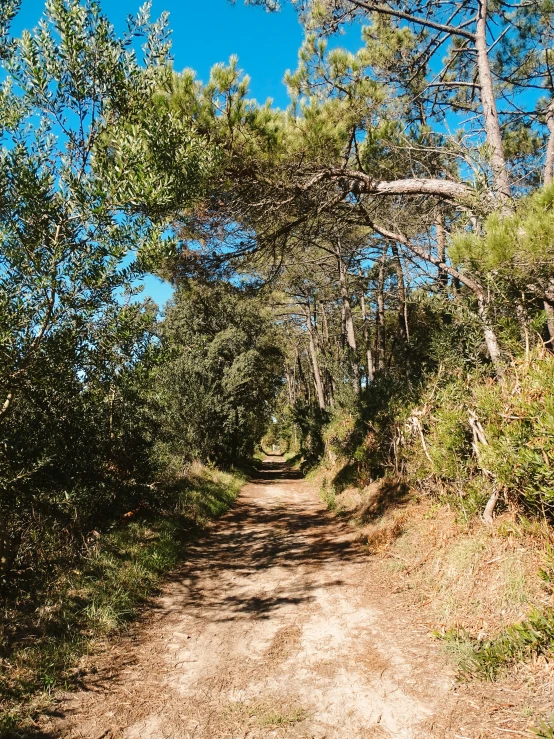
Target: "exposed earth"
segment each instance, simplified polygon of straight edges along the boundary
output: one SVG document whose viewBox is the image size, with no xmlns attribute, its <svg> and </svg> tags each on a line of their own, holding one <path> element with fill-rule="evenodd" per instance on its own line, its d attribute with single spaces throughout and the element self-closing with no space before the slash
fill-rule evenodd
<svg viewBox="0 0 554 739">
<path fill-rule="evenodd" d="M 101 656 L 98 673 L 85 680 L 86 690 L 65 697 L 55 715 L 44 720 L 41 736 L 75 739 L 252 739 L 266 737 L 297 737 L 317 739 L 373 737 L 467 739 L 529 734 L 491 725 L 486 707 L 488 688 L 481 690 L 483 698 L 457 687 L 454 674 L 439 645 L 387 582 L 383 568 L 371 559 L 352 526 L 326 511 L 312 485 L 287 468 L 281 457 L 267 459 L 257 479 L 244 487 L 235 506 L 202 538 L 190 546 L 186 563 L 167 583 L 152 609 L 134 630 Z"/>
</svg>

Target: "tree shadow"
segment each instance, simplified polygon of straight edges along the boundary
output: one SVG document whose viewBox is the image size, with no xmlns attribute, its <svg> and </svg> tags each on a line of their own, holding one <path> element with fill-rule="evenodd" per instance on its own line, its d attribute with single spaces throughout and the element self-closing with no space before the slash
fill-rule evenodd
<svg viewBox="0 0 554 739">
<path fill-rule="evenodd" d="M 411 493 L 409 486 L 403 481 L 397 478 L 391 477 L 385 477 L 371 485 L 371 492 L 367 500 L 362 503 L 355 513 L 355 516 L 364 524 L 373 522 L 380 518 L 391 508 L 401 508 L 406 506 L 410 499 Z"/>
<path fill-rule="evenodd" d="M 357 483 L 359 479 L 358 465 L 354 462 L 350 462 L 339 469 L 332 479 L 331 484 L 337 495 L 348 487 Z"/>
<path fill-rule="evenodd" d="M 1 733 L 0 736 L 4 739 L 59 739 L 60 737 L 59 733 L 54 733 L 35 728 L 19 729 L 6 733 Z M 64 713 L 49 710 L 48 715 L 54 717 L 63 717 Z"/>
<path fill-rule="evenodd" d="M 336 589 L 344 584 L 343 573 L 345 564 L 365 561 L 368 551 L 352 536 L 352 527 L 325 510 L 316 496 L 296 486 L 296 480 L 303 478 L 299 471 L 290 469 L 282 460 L 267 459 L 253 481 L 256 485 L 246 485 L 234 506 L 209 529 L 188 543 L 183 565 L 170 576 L 170 597 L 157 600 L 148 611 L 147 616 L 162 619 L 175 614 L 185 614 L 203 625 L 268 619 L 282 610 L 292 616 L 299 605 L 315 602 L 318 591 Z M 102 692 L 116 689 L 123 680 L 121 669 L 112 663 L 96 677 L 88 688 Z M 125 643 L 120 651 L 128 656 L 140 639 L 141 621 L 124 639 L 129 639 L 129 650 L 125 650 Z M 53 739 L 61 734 L 22 733 L 23 738 Z M 259 576 L 267 571 L 268 577 Z"/>
<path fill-rule="evenodd" d="M 210 534 L 192 543 L 188 550 L 186 563 L 174 576 L 173 603 L 169 610 L 175 612 L 184 608 L 201 609 L 204 618 L 215 621 L 230 621 L 242 618 L 266 618 L 275 611 L 285 606 L 293 606 L 313 599 L 313 590 L 322 587 L 334 588 L 342 584 L 342 580 L 336 578 L 326 581 L 324 585 L 317 579 L 322 566 L 364 560 L 366 553 L 357 541 L 353 541 L 351 527 L 323 509 L 317 500 L 296 499 L 293 493 L 284 505 L 280 503 L 277 490 L 274 499 L 259 501 L 255 495 L 246 491 L 240 500 L 240 504 L 229 511 Z M 226 579 L 250 577 L 270 568 L 277 568 L 284 573 L 285 586 L 276 585 L 273 592 L 258 594 L 220 591 L 210 586 L 218 576 Z M 254 482 L 269 487 L 271 496 L 273 486 L 293 486 L 295 481 L 303 478 L 299 471 L 290 469 L 284 462 L 271 460 L 265 462 Z M 288 571 L 302 574 L 291 577 L 286 575 Z"/>
</svg>

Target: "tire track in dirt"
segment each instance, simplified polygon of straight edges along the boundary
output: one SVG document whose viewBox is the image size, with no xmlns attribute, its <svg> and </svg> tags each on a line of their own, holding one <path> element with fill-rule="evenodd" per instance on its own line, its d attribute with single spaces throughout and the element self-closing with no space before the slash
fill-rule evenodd
<svg viewBox="0 0 554 739">
<path fill-rule="evenodd" d="M 86 691 L 67 697 L 56 717 L 45 724 L 43 736 L 71 739 L 256 739 L 264 737 L 304 737 L 314 739 L 382 737 L 409 739 L 457 735 L 440 717 L 452 695 L 453 678 L 434 644 L 387 595 L 386 588 L 373 582 L 367 552 L 355 538 L 352 528 L 327 512 L 310 485 L 285 467 L 282 458 L 267 460 L 257 480 L 245 486 L 235 507 L 215 525 L 208 535 L 190 546 L 187 562 L 165 587 L 152 614 L 138 628 L 103 657 L 104 664 Z"/>
</svg>

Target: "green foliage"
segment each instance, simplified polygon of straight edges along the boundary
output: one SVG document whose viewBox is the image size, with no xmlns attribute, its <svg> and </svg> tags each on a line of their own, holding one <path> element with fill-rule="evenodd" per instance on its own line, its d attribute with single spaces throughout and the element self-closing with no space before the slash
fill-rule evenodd
<svg viewBox="0 0 554 739">
<path fill-rule="evenodd" d="M 140 272 L 140 265 L 124 266 L 122 261 L 129 251 L 148 246 L 161 227 L 111 191 L 109 177 L 97 166 L 106 131 L 143 110 L 165 73 L 169 52 L 165 19 L 151 25 L 147 6 L 130 22 L 127 33 L 120 39 L 96 2 L 49 0 L 39 27 L 8 43 L 3 60 L 6 76 L 0 95 L 0 510 L 2 549 L 8 553 L 0 569 L 2 578 L 17 554 L 17 566 L 24 571 L 32 564 L 36 573 L 64 546 L 71 547 L 111 509 L 112 515 L 138 496 L 149 469 L 146 391 L 157 351 L 153 328 L 155 313 L 153 306 L 122 305 L 135 291 L 129 285 Z M 3 33 L 16 5 L 7 4 L 1 17 Z M 144 58 L 139 61 L 132 47 L 138 38 L 144 39 Z M 44 543 L 38 533 L 44 527 L 50 532 Z"/>
<path fill-rule="evenodd" d="M 509 217 L 503 217 L 496 212 L 486 219 L 484 236 L 466 233 L 454 235 L 450 255 L 454 263 L 462 265 L 475 272 L 488 273 L 493 271 L 513 280 L 528 280 L 531 275 L 537 278 L 543 278 L 551 274 L 551 266 L 554 255 L 554 220 L 552 208 L 554 197 L 554 186 L 549 186 L 518 202 L 516 212 Z"/>
<path fill-rule="evenodd" d="M 168 453 L 181 455 L 185 459 L 208 459 L 221 464 L 233 464 L 251 458 L 270 421 L 274 402 L 281 383 L 279 376 L 282 364 L 282 354 L 271 317 L 262 309 L 260 299 L 246 297 L 240 290 L 226 283 L 201 283 L 189 282 L 179 287 L 160 330 L 169 354 L 156 379 L 156 401 L 164 424 L 157 452 L 163 456 Z"/>
<path fill-rule="evenodd" d="M 322 434 L 327 417 L 327 413 L 313 405 L 307 404 L 304 401 L 298 400 L 292 409 L 294 421 L 298 428 L 300 433 L 300 453 L 304 459 L 304 464 L 306 468 L 311 467 L 321 459 L 325 448 Z"/>
<path fill-rule="evenodd" d="M 321 484 L 320 492 L 320 496 L 322 500 L 325 504 L 329 510 L 334 511 L 336 508 L 336 491 L 332 483 L 329 482 L 327 478 L 324 478 Z"/>
<path fill-rule="evenodd" d="M 540 725 L 532 730 L 540 739 L 554 739 L 554 723 L 551 721 L 541 720 Z"/>
<path fill-rule="evenodd" d="M 0 458 L 0 509 L 4 528 L 18 555 L 17 568 L 23 570 L 32 565 L 35 576 L 46 573 L 50 561 L 57 558 L 60 548 L 78 546 L 82 532 L 87 532 L 105 520 L 137 505 L 145 493 L 144 485 L 151 473 L 150 452 L 153 428 L 147 407 L 148 392 L 153 370 L 159 358 L 159 347 L 154 335 L 155 315 L 152 306 L 136 304 L 123 307 L 109 306 L 91 322 L 81 324 L 78 335 L 71 324 L 50 334 L 42 343 L 34 360 L 33 380 L 23 386 L 10 414 L 4 418 L 1 431 L 3 443 Z"/>
<path fill-rule="evenodd" d="M 554 364 L 549 354 L 542 353 L 529 362 L 520 359 L 507 369 L 503 383 L 493 382 L 478 371 L 464 376 L 447 376 L 440 374 L 433 379 L 429 378 L 415 406 L 405 407 L 396 422 L 402 435 L 402 443 L 398 447 L 396 464 L 402 466 L 409 478 L 422 484 L 430 477 L 441 482 L 466 513 L 477 511 L 491 493 L 493 484 L 502 489 L 511 500 L 539 515 L 552 515 L 552 461 L 554 457 L 554 432 L 551 389 L 554 385 Z M 471 418 L 476 418 L 482 428 L 486 442 L 474 439 Z"/>
<path fill-rule="evenodd" d="M 5 63 L 7 75 L 1 94 L 0 207 L 0 389 L 4 398 L 16 398 L 20 388 L 31 377 L 40 342 L 63 325 L 86 322 L 113 300 L 114 292 L 129 284 L 137 269 L 121 267 L 121 259 L 130 250 L 150 242 L 155 226 L 110 192 L 108 178 L 94 166 L 104 132 L 133 110 L 140 110 L 151 97 L 168 55 L 165 23 L 149 25 L 146 10 L 131 23 L 126 37 L 118 39 L 112 26 L 101 13 L 98 4 L 49 0 L 40 28 L 13 42 Z M 140 65 L 130 47 L 138 36 L 147 36 L 144 65 Z"/>
<path fill-rule="evenodd" d="M 549 355 L 535 359 L 529 369 L 522 363 L 509 373 L 506 383 L 497 388 L 485 386 L 475 389 L 476 400 L 486 422 L 485 431 L 489 444 L 482 451 L 483 465 L 489 468 L 501 485 L 537 513 L 551 515 L 554 508 L 553 488 L 554 478 L 554 398 L 551 391 L 554 386 L 554 363 Z"/>
<path fill-rule="evenodd" d="M 210 472 L 192 486 L 182 480 L 199 459 L 228 467 L 251 459 L 262 437 L 302 456 L 306 468 L 325 457 L 345 465 L 322 492 L 330 508 L 342 487 L 391 473 L 456 504 L 467 519 L 480 511 L 493 489 L 529 516 L 552 516 L 554 501 L 554 362 L 536 343 L 549 347 L 547 325 L 554 275 L 553 185 L 490 212 L 500 202 L 489 194 L 491 142 L 447 135 L 442 124 L 452 110 L 476 110 L 474 49 L 453 36 L 446 68 L 437 77 L 429 35 L 420 24 L 377 12 L 367 17 L 358 53 L 330 46 L 323 36 L 363 10 L 325 2 L 294 3 L 306 11 L 307 32 L 296 73 L 286 75 L 293 105 L 285 112 L 249 99 L 249 81 L 234 58 L 214 67 L 205 85 L 189 69 L 177 75 L 171 70 L 166 16 L 151 24 L 145 5 L 120 39 L 96 2 L 48 0 L 40 28 L 13 41 L 8 33 L 18 0 L 6 0 L 0 7 L 0 56 L 7 74 L 0 95 L 0 569 L 6 598 L 44 609 L 44 641 L 16 657 L 26 677 L 5 686 L 14 698 L 53 688 L 84 644 L 83 630 L 109 634 L 131 616 L 178 557 L 182 521 L 205 521 L 223 511 L 233 497 Z M 512 32 L 498 37 L 499 49 L 512 49 L 517 69 L 499 55 L 494 69 L 517 88 L 536 74 L 550 80 L 548 57 L 535 53 L 536 21 L 552 12 L 546 3 L 516 13 Z M 501 665 L 551 647 L 551 614 L 532 613 L 528 620 L 487 645 L 469 643 L 476 670 L 492 676 Z M 536 127 L 549 103 L 542 101 L 529 128 L 519 116 L 502 127 L 515 188 L 533 186 L 544 136 Z M 135 303 L 135 278 L 148 270 L 170 276 L 178 290 L 161 322 L 152 303 Z M 140 511 L 139 519 L 123 530 L 118 526 L 124 513 Z M 441 19 L 448 20 L 447 3 L 429 0 Z M 473 24 L 466 7 L 447 21 Z M 506 22 L 493 2 L 489 17 Z M 398 498 L 385 486 L 383 505 Z M 464 188 L 460 179 L 473 170 L 475 174 Z"/>
<path fill-rule="evenodd" d="M 0 583 L 8 618 L 2 632 L 2 692 L 17 714 L 17 702 L 62 685 L 92 636 L 111 632 L 133 615 L 164 573 L 175 565 L 181 552 L 183 527 L 218 516 L 236 496 L 238 480 L 211 472 L 182 480 L 183 465 L 205 450 L 183 447 L 188 438 L 180 438 L 178 471 L 172 453 L 160 460 L 161 424 L 157 391 L 162 362 L 179 351 L 159 327 L 157 307 L 149 301 L 137 302 L 136 278 L 174 255 L 175 241 L 166 237 L 168 217 L 203 194 L 207 178 L 217 165 L 217 152 L 206 145 L 190 123 L 160 105 L 155 96 L 170 79 L 167 17 L 150 24 L 147 4 L 119 38 L 95 1 L 49 0 L 39 28 L 13 40 L 7 28 L 18 3 L 3 3 L 0 12 L 0 54 L 6 74 L 0 97 Z M 245 457 L 261 434 L 278 364 L 277 350 L 259 387 L 252 381 L 271 349 L 253 307 L 233 336 L 229 310 L 241 313 L 238 297 L 226 313 L 228 334 L 221 333 L 204 368 L 221 380 L 219 359 L 234 355 L 220 385 L 227 399 L 227 418 L 217 417 L 226 426 L 216 442 L 221 458 Z M 225 446 L 243 423 L 254 425 L 247 438 L 240 437 L 236 456 Z M 28 629 L 38 634 L 31 648 L 18 640 Z M 130 512 L 139 521 L 121 529 L 122 517 Z M 7 732 L 16 720 L 9 707 L 4 726 Z M 184 422 L 199 427 L 202 419 L 192 414 Z M 231 430 L 229 414 L 236 406 L 240 412 Z M 197 361 L 205 347 L 198 342 Z M 142 55 L 135 51 L 141 38 Z"/>
</svg>

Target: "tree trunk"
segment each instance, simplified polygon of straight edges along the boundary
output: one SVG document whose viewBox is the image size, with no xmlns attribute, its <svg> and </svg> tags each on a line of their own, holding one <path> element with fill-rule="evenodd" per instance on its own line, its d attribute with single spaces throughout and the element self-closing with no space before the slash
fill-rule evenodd
<svg viewBox="0 0 554 739">
<path fill-rule="evenodd" d="M 488 0 L 479 0 L 479 8 L 476 28 L 475 45 L 477 53 L 477 61 L 486 134 L 486 139 L 491 151 L 491 166 L 493 175 L 495 192 L 499 200 L 506 202 L 510 196 L 510 188 L 501 132 L 491 71 L 487 38 Z"/>
<path fill-rule="evenodd" d="M 289 371 L 288 366 L 285 369 L 285 377 L 287 385 L 288 394 L 289 400 L 289 404 L 291 407 L 294 406 L 294 382 Z"/>
<path fill-rule="evenodd" d="M 320 300 L 320 315 L 322 316 L 323 332 L 324 341 L 326 346 L 328 346 L 330 341 L 329 332 L 328 322 L 327 317 L 325 310 L 324 303 Z"/>
<path fill-rule="evenodd" d="M 484 296 L 478 296 L 478 312 L 482 322 L 484 335 L 489 355 L 498 377 L 503 377 L 503 365 L 502 356 L 496 335 L 490 323 L 489 311 L 489 307 Z"/>
<path fill-rule="evenodd" d="M 346 169 L 342 168 L 327 168 L 324 173 L 312 178 L 306 189 L 325 179 L 338 180 L 349 180 L 350 191 L 361 193 L 389 196 L 404 195 L 433 195 L 445 200 L 456 202 L 461 199 L 469 199 L 472 195 L 472 188 L 466 184 L 446 179 L 424 178 L 410 178 L 395 180 L 377 180 L 369 174 L 359 170 Z M 277 231 L 275 235 L 280 235 L 281 231 Z"/>
<path fill-rule="evenodd" d="M 400 332 L 402 339 L 405 344 L 409 343 L 409 330 L 406 316 L 407 316 L 406 292 L 402 264 L 400 258 L 398 247 L 396 242 L 391 242 L 391 247 L 395 269 L 397 277 L 398 317 L 398 321 Z"/>
<path fill-rule="evenodd" d="M 321 376 L 314 337 L 314 332 L 311 319 L 311 313 L 309 304 L 304 307 L 305 310 L 306 322 L 309 338 L 309 346 L 315 385 L 316 393 L 320 409 L 325 409 L 325 401 L 323 385 Z"/>
<path fill-rule="evenodd" d="M 385 272 L 385 263 L 386 253 L 388 249 L 388 245 L 384 245 L 382 255 L 380 262 L 378 275 L 377 298 L 376 329 L 376 343 L 375 352 L 377 363 L 377 369 L 382 371 L 385 367 L 385 315 L 384 294 Z"/>
<path fill-rule="evenodd" d="M 400 242 L 420 257 L 438 266 L 442 266 L 446 272 L 458 279 L 474 293 L 478 302 L 478 314 L 482 321 L 485 339 L 491 360 L 495 368 L 498 377 L 503 376 L 503 364 L 500 350 L 497 339 L 489 319 L 489 310 L 486 292 L 482 285 L 464 273 L 459 272 L 449 265 L 442 263 L 429 252 L 414 244 L 403 234 L 391 232 L 370 222 L 373 228 L 385 238 Z M 378 310 L 377 323 L 379 328 L 379 313 L 381 309 L 379 301 L 382 297 L 383 288 L 381 284 L 384 266 L 385 247 L 379 273 Z"/>
<path fill-rule="evenodd" d="M 346 341 L 349 348 L 349 355 L 353 376 L 353 383 L 355 392 L 358 393 L 360 388 L 358 360 L 357 359 L 357 347 L 354 328 L 350 298 L 348 290 L 347 275 L 344 263 L 340 254 L 337 255 L 340 288 L 343 310 L 343 316 L 345 329 Z"/>
<path fill-rule="evenodd" d="M 296 358 L 291 368 L 292 375 L 291 380 L 292 384 L 291 389 L 293 405 L 296 404 L 297 397 L 298 391 L 298 383 L 296 375 L 296 370 L 297 364 Z M 297 356 L 298 350 L 295 346 L 296 357 Z"/>
<path fill-rule="evenodd" d="M 306 379 L 302 365 L 301 358 L 297 351 L 296 359 L 297 357 L 297 361 L 299 376 L 300 380 L 304 388 L 304 396 L 309 404 L 311 400 L 310 386 Z"/>
<path fill-rule="evenodd" d="M 362 285 L 361 294 L 361 304 L 363 327 L 363 333 L 366 352 L 366 382 L 368 386 L 374 380 L 374 359 L 371 347 L 367 319 L 367 315 L 365 297 L 365 291 Z"/>
<path fill-rule="evenodd" d="M 483 519 L 486 524 L 490 526 L 494 525 L 494 510 L 498 501 L 499 497 L 499 490 L 494 490 L 487 502 L 485 509 L 483 513 Z"/>
<path fill-rule="evenodd" d="M 0 420 L 7 414 L 10 409 L 12 402 L 13 398 L 13 394 L 10 390 L 5 400 L 0 408 Z"/>
<path fill-rule="evenodd" d="M 448 275 L 442 266 L 445 262 L 446 250 L 446 232 L 444 224 L 444 216 L 441 210 L 439 209 L 436 220 L 437 252 L 437 256 L 439 261 L 438 272 L 438 283 L 441 288 L 446 288 L 448 284 Z"/>
<path fill-rule="evenodd" d="M 549 106 L 546 117 L 546 122 L 549 132 L 549 136 L 545 160 L 544 173 L 544 185 L 547 186 L 551 184 L 554 180 L 554 100 Z"/>
<path fill-rule="evenodd" d="M 321 344 L 322 352 L 327 361 L 329 353 L 330 345 L 330 337 L 327 316 L 323 301 L 319 301 L 319 313 L 322 319 L 323 334 Z M 332 375 L 327 366 L 327 362 L 326 361 L 325 374 L 325 390 L 328 404 L 332 407 L 334 404 L 334 387 Z"/>
<path fill-rule="evenodd" d="M 356 352 L 357 348 L 350 300 L 347 283 L 346 270 L 343 261 L 339 257 L 338 261 L 339 267 L 339 277 L 342 303 L 344 307 L 344 317 L 347 343 L 352 351 Z"/>
</svg>

